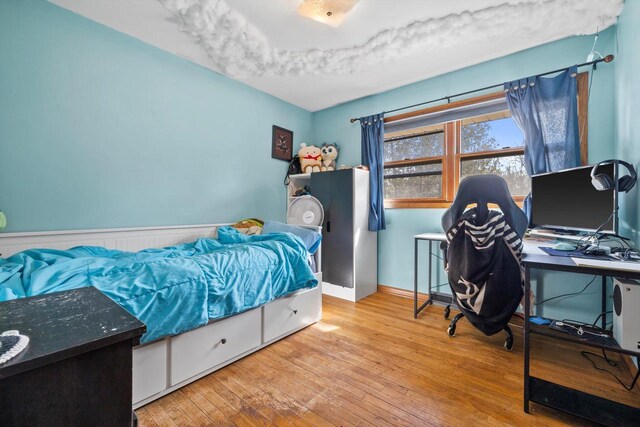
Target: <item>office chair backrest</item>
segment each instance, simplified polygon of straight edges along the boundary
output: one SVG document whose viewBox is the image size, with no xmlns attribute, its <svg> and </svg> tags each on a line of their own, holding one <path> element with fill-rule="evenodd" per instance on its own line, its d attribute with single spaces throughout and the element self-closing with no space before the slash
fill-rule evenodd
<svg viewBox="0 0 640 427">
<path fill-rule="evenodd" d="M 441 223 L 446 233 L 458 220 L 470 204 L 477 204 L 476 209 L 478 217 L 480 223 L 484 223 L 488 217 L 489 209 L 488 204 L 491 203 L 498 205 L 504 216 L 506 221 L 517 234 L 522 237 L 528 226 L 528 220 L 525 213 L 516 204 L 511 195 L 506 182 L 502 177 L 495 175 L 478 175 L 465 178 L 460 182 L 457 194 L 450 208 L 446 210 L 442 217 Z"/>
</svg>

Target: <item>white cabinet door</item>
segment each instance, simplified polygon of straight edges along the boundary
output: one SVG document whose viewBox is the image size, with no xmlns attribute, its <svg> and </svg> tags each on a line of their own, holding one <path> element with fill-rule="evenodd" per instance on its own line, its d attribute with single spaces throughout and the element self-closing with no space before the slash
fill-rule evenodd
<svg viewBox="0 0 640 427">
<path fill-rule="evenodd" d="M 172 338 L 171 347 L 171 385 L 174 385 L 212 368 L 224 362 L 261 344 L 261 309 L 257 308 L 208 325 Z"/>
</svg>

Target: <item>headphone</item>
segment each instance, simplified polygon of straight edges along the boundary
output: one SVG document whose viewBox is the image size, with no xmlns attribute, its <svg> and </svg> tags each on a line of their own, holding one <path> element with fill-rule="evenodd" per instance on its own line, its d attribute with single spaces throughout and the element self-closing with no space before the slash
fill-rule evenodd
<svg viewBox="0 0 640 427">
<path fill-rule="evenodd" d="M 626 167 L 630 174 L 619 177 L 617 188 L 619 192 L 628 192 L 633 188 L 637 181 L 637 174 L 635 168 L 630 164 L 622 160 L 610 159 L 611 160 L 606 160 L 599 163 L 594 166 L 591 172 L 592 185 L 599 191 L 605 191 L 611 189 L 615 189 L 615 184 L 613 178 L 606 174 L 602 173 L 597 173 L 598 168 L 606 164 L 622 165 Z"/>
</svg>

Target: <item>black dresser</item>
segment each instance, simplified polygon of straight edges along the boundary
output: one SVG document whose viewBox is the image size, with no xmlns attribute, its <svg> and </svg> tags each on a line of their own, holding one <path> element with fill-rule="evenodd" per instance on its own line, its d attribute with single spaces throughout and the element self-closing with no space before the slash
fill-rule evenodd
<svg viewBox="0 0 640 427">
<path fill-rule="evenodd" d="M 146 326 L 95 288 L 88 287 L 79 289 L 0 303 L 0 331 L 17 330 L 30 338 L 28 346 L 20 354 L 0 366 L 0 426 L 129 426 L 135 423 L 132 408 L 132 350 L 146 330 Z"/>
</svg>

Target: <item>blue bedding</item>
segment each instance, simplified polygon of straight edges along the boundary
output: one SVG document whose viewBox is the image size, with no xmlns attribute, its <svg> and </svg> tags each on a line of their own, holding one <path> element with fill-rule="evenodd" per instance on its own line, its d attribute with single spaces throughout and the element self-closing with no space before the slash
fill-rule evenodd
<svg viewBox="0 0 640 427">
<path fill-rule="evenodd" d="M 149 249 L 134 253 L 89 246 L 76 247 L 68 250 L 38 249 L 28 250 L 0 260 L 0 301 L 90 286 L 97 288 L 147 325 L 147 332 L 140 342 L 149 342 L 164 336 L 178 334 L 206 324 L 209 320 L 224 317 L 256 307 L 298 289 L 317 286 L 317 281 L 307 262 L 308 253 L 301 239 L 289 233 L 276 233 L 253 236 L 246 236 L 229 227 L 223 227 L 218 230 L 218 239 L 200 239 L 194 242 L 160 249 Z"/>
</svg>

